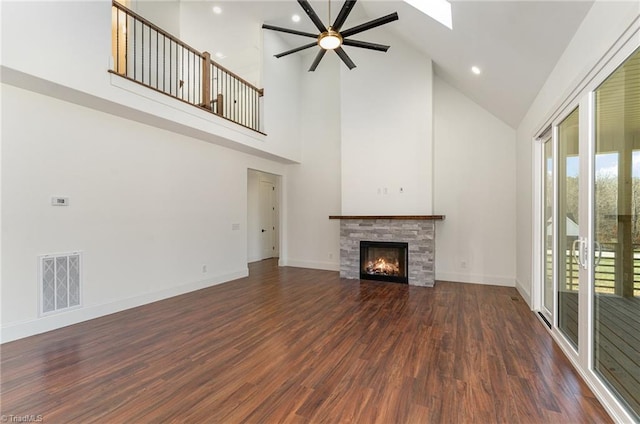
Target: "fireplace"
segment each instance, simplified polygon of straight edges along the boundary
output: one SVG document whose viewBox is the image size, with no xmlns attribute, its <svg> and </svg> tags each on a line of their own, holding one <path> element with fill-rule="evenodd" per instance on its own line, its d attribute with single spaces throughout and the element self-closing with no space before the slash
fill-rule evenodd
<svg viewBox="0 0 640 424">
<path fill-rule="evenodd" d="M 408 243 L 394 242 L 360 241 L 360 278 L 363 279 L 383 281 L 408 284 Z"/>
<path fill-rule="evenodd" d="M 362 279 L 361 271 L 360 242 L 366 240 L 379 242 L 388 241 L 404 242 L 408 244 L 407 263 L 405 268 L 409 285 L 424 287 L 433 287 L 435 283 L 435 223 L 446 218 L 442 215 L 380 216 L 334 215 L 328 219 L 340 219 L 340 277 L 350 279 Z M 366 278 L 371 278 L 367 274 Z"/>
</svg>

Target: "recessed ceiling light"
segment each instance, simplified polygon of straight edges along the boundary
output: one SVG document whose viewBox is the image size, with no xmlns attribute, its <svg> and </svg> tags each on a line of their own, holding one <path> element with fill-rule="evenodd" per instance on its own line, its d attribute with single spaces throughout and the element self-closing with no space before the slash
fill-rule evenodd
<svg viewBox="0 0 640 424">
<path fill-rule="evenodd" d="M 215 55 L 217 58 L 222 59 L 226 58 L 226 56 L 221 52 L 216 52 Z"/>
<path fill-rule="evenodd" d="M 222 8 L 218 6 L 214 6 L 213 9 L 212 9 L 215 14 L 221 14 L 222 12 Z"/>
<path fill-rule="evenodd" d="M 471 70 L 475 75 L 479 75 L 481 74 L 481 70 L 480 68 L 476 66 L 472 66 L 471 69 Z"/>
<path fill-rule="evenodd" d="M 446 0 L 431 0 L 427 1 L 423 0 L 403 0 L 408 4 L 434 19 L 450 29 L 452 29 L 452 19 L 451 4 Z"/>
<path fill-rule="evenodd" d="M 291 16 L 291 18 L 293 22 L 299 22 L 301 18 L 300 17 L 299 15 L 295 14 Z"/>
</svg>

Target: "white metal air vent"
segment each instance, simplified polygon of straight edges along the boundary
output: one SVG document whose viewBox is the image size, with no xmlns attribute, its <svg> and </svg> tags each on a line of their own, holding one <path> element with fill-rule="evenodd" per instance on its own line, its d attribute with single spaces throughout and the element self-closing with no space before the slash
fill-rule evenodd
<svg viewBox="0 0 640 424">
<path fill-rule="evenodd" d="M 69 253 L 52 255 L 44 255 L 39 257 L 39 282 L 40 304 L 40 314 L 45 315 L 80 306 L 81 302 L 81 252 L 73 252 Z"/>
</svg>

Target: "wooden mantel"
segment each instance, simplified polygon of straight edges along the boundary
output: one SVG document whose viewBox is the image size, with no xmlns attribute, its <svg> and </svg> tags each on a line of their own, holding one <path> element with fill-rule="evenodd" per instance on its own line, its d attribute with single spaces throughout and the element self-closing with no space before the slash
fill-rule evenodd
<svg viewBox="0 0 640 424">
<path fill-rule="evenodd" d="M 362 216 L 356 215 L 349 216 L 331 215 L 328 219 L 353 220 L 383 220 L 387 219 L 388 220 L 444 220 L 446 216 L 442 215 L 386 215 L 376 216 L 366 215 Z"/>
</svg>

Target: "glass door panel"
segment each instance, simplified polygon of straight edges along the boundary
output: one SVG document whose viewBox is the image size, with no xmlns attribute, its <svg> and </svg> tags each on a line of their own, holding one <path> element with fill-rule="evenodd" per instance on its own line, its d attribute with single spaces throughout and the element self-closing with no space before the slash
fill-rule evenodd
<svg viewBox="0 0 640 424">
<path fill-rule="evenodd" d="M 558 176 L 557 185 L 558 195 L 557 218 L 556 227 L 558 236 L 557 245 L 557 259 L 556 263 L 558 303 L 558 327 L 574 347 L 578 350 L 578 323 L 579 299 L 578 295 L 579 283 L 579 266 L 575 258 L 577 252 L 574 248 L 579 237 L 579 120 L 579 109 L 577 108 L 558 125 L 558 155 L 557 170 Z"/>
<path fill-rule="evenodd" d="M 550 323 L 552 321 L 553 301 L 554 296 L 553 277 L 553 237 L 554 233 L 553 212 L 553 198 L 554 194 L 553 185 L 553 144 L 550 137 L 544 142 L 543 149 L 543 201 L 542 199 L 543 212 L 544 232 L 542 245 L 543 247 L 543 268 L 542 272 L 544 283 L 542 289 L 542 312 Z"/>
<path fill-rule="evenodd" d="M 615 391 L 636 417 L 640 420 L 640 50 L 638 50 L 595 91 L 595 150 L 594 215 L 595 259 L 593 277 L 594 298 L 593 331 L 593 366 L 596 373 Z"/>
</svg>

